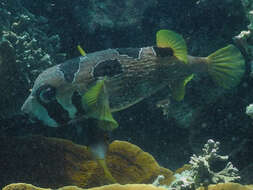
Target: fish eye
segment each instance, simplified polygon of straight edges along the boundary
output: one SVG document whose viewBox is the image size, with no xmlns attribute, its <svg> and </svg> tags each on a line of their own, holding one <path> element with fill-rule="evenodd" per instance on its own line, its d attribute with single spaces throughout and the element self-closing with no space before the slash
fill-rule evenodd
<svg viewBox="0 0 253 190">
<path fill-rule="evenodd" d="M 56 92 L 56 91 L 55 87 L 54 87 L 50 85 L 45 85 L 41 87 L 37 90 L 37 93 L 36 93 L 39 100 L 43 103 L 48 103 L 54 100 L 55 100 Z"/>
</svg>

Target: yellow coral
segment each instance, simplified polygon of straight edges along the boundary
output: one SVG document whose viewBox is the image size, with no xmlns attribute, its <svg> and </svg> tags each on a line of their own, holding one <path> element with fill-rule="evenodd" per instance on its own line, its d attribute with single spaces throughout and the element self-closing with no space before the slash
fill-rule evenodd
<svg viewBox="0 0 253 190">
<path fill-rule="evenodd" d="M 166 190 L 165 188 L 161 187 L 157 187 L 152 185 L 142 184 L 129 184 L 125 185 L 115 184 L 111 184 L 113 185 L 108 185 L 97 187 L 87 189 L 83 189 L 76 186 L 67 186 L 60 188 L 56 189 L 59 190 Z M 11 184 L 3 188 L 2 190 L 53 190 L 51 189 L 41 188 L 34 186 L 30 184 L 21 183 L 17 183 L 15 184 Z"/>
<path fill-rule="evenodd" d="M 110 183 L 106 177 L 103 169 L 92 157 L 86 146 L 77 145 L 67 140 L 52 138 L 48 138 L 36 136 L 32 136 L 21 138 L 10 137 L 6 138 L 0 137 L 1 144 L 5 153 L 1 158 L 4 165 L 0 167 L 0 186 L 4 186 L 10 181 L 19 181 L 29 183 L 35 183 L 41 186 L 55 188 L 68 185 L 74 185 L 85 188 L 105 185 Z M 149 154 L 140 149 L 139 147 L 127 142 L 119 141 L 114 141 L 109 147 L 108 153 L 106 159 L 108 168 L 119 184 L 140 183 L 151 183 L 156 179 L 158 175 L 164 175 L 165 179 L 160 183 L 165 184 L 169 184 L 173 179 L 173 172 L 165 168 L 160 167 L 154 158 Z M 11 151 L 13 150 L 23 150 L 21 151 Z M 21 157 L 26 159 L 18 159 Z"/>
<path fill-rule="evenodd" d="M 116 184 L 112 184 L 110 185 L 106 185 L 87 189 L 83 189 L 76 186 L 67 186 L 56 189 L 58 190 L 166 190 L 166 188 L 153 186 L 154 185 L 142 184 L 128 184 L 124 185 Z M 240 184 L 236 183 L 222 183 L 214 185 L 210 185 L 207 187 L 201 187 L 196 190 L 207 190 L 205 189 L 212 190 L 253 190 L 252 185 L 246 185 L 244 186 Z M 53 190 L 51 189 L 45 188 L 41 188 L 34 186 L 30 184 L 20 183 L 15 183 L 17 184 L 12 184 L 8 185 L 1 190 Z"/>
<path fill-rule="evenodd" d="M 188 164 L 184 164 L 181 168 L 179 168 L 174 172 L 175 174 L 178 173 L 179 174 L 186 170 L 191 170 L 192 166 L 193 165 Z"/>
<path fill-rule="evenodd" d="M 108 156 L 107 161 L 108 159 L 108 166 L 113 175 L 120 184 L 137 183 L 152 183 L 156 179 L 158 175 L 162 175 L 166 177 L 163 181 L 162 179 L 160 183 L 168 185 L 174 180 L 173 172 L 165 168 L 160 167 L 152 155 L 142 150 L 137 146 L 125 141 L 115 141 L 109 145 L 109 149 Z"/>
<path fill-rule="evenodd" d="M 162 187 L 157 187 L 152 185 L 142 184 L 129 184 L 123 185 L 117 184 L 113 184 L 111 185 L 107 185 L 99 187 L 91 188 L 88 190 L 168 190 L 164 188 Z"/>
<path fill-rule="evenodd" d="M 15 183 L 8 185 L 1 190 L 52 190 L 48 188 L 41 188 L 34 186 L 30 184 L 20 183 Z"/>
</svg>

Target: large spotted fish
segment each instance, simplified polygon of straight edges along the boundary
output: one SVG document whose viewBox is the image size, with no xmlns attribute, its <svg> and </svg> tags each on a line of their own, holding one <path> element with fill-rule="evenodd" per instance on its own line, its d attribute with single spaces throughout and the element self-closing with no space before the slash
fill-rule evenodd
<svg viewBox="0 0 253 190">
<path fill-rule="evenodd" d="M 39 75 L 35 82 L 31 93 L 22 107 L 23 111 L 40 120 L 45 124 L 52 127 L 56 127 L 64 124 L 72 120 L 83 118 L 94 118 L 97 122 L 97 126 L 105 130 L 111 130 L 118 126 L 117 122 L 113 118 L 111 113 L 127 108 L 132 105 L 155 93 L 162 88 L 171 87 L 172 95 L 176 100 L 182 100 L 184 96 L 186 84 L 193 78 L 194 74 L 201 72 L 205 72 L 209 74 L 217 84 L 225 88 L 230 88 L 236 86 L 240 81 L 245 69 L 245 65 L 244 60 L 239 50 L 234 45 L 229 45 L 213 53 L 207 57 L 194 57 L 187 54 L 187 49 L 185 41 L 180 35 L 168 30 L 161 30 L 157 32 L 156 40 L 157 44 L 154 46 L 139 48 L 129 48 L 109 49 L 88 54 L 65 62 L 47 69 Z M 99 148 L 93 148 L 94 151 Z"/>
</svg>

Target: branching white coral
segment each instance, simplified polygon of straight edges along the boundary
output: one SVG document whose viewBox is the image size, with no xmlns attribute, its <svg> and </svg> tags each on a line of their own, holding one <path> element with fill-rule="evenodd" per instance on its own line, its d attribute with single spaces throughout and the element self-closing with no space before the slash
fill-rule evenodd
<svg viewBox="0 0 253 190">
<path fill-rule="evenodd" d="M 194 190 L 195 185 L 194 184 L 194 180 L 192 170 L 186 170 L 179 174 L 175 174 L 174 177 L 176 177 L 176 178 L 170 185 L 168 189 L 171 190 Z"/>
<path fill-rule="evenodd" d="M 224 169 L 217 171 L 216 165 L 215 163 L 218 161 L 227 162 L 229 156 L 223 156 L 218 154 L 219 148 L 220 143 L 214 141 L 210 139 L 204 146 L 202 150 L 202 154 L 198 156 L 194 154 L 191 158 L 190 162 L 191 166 L 191 170 L 186 170 L 181 173 L 173 175 L 176 179 L 169 185 L 171 186 L 165 187 L 169 190 L 192 190 L 196 189 L 201 186 L 207 186 L 210 184 L 225 183 L 238 180 L 240 178 L 238 174 L 238 170 L 233 166 L 231 162 L 227 163 Z M 160 186 L 159 180 L 163 177 L 159 176 L 152 185 Z"/>
<path fill-rule="evenodd" d="M 218 154 L 219 148 L 220 143 L 214 141 L 210 139 L 204 146 L 203 150 L 203 154 L 199 156 L 193 155 L 191 158 L 190 163 L 192 166 L 195 184 L 196 187 L 209 185 L 210 184 L 225 183 L 238 180 L 240 178 L 238 175 L 238 170 L 234 167 L 233 166 L 231 162 L 228 162 L 225 168 L 219 172 L 215 172 L 213 166 L 216 161 L 221 161 L 225 162 L 228 160 L 228 156 L 222 156 Z"/>
</svg>

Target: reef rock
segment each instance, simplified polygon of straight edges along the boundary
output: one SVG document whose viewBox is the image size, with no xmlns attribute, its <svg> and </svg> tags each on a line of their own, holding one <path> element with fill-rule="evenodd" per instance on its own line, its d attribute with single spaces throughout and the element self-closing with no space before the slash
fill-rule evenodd
<svg viewBox="0 0 253 190">
<path fill-rule="evenodd" d="M 248 26 L 249 31 L 250 30 L 253 30 L 253 1 L 251 0 L 241 0 L 242 4 L 244 7 L 245 12 L 246 16 L 248 19 L 250 23 Z"/>
<path fill-rule="evenodd" d="M 244 13 L 249 23 L 246 30 L 242 31 L 236 36 L 234 38 L 235 43 L 242 49 L 249 60 L 250 62 L 250 64 L 252 64 L 253 54 L 253 37 L 252 33 L 253 29 L 253 1 L 251 0 L 241 0 L 241 2 L 244 8 Z M 251 69 L 252 71 L 252 68 Z"/>
<path fill-rule="evenodd" d="M 18 138 L 10 137 L 1 137 L 0 142 L 0 161 L 1 165 L 0 170 L 0 186 L 2 187 L 7 184 L 19 182 L 30 183 L 35 185 L 44 187 L 57 188 L 68 185 L 74 185 L 87 188 L 91 187 L 104 185 L 109 183 L 104 175 L 103 170 L 92 158 L 91 155 L 86 146 L 82 146 L 74 144 L 70 141 L 60 139 L 35 136 Z M 117 182 L 121 184 L 136 183 L 152 183 L 158 175 L 162 174 L 166 178 L 161 182 L 164 184 L 168 184 L 174 179 L 173 174 L 170 170 L 160 167 L 151 155 L 143 151 L 138 147 L 127 142 L 119 141 L 115 141 L 110 144 L 107 159 L 107 164 L 110 171 Z"/>
<path fill-rule="evenodd" d="M 249 24 L 246 29 L 242 31 L 236 36 L 234 38 L 235 43 L 243 50 L 246 57 L 247 57 L 247 61 L 249 65 L 248 67 L 249 69 L 248 74 L 249 72 L 249 79 L 245 84 L 246 87 L 250 85 L 251 81 L 253 78 L 253 1 L 251 0 L 241 0 L 243 7 L 244 5 L 245 17 L 248 19 L 249 23 Z M 249 117 L 253 118 L 252 109 L 252 104 L 249 104 L 246 108 L 246 112 L 245 112 Z M 251 99 L 249 98 L 247 97 L 247 99 Z M 251 93 L 249 92 L 248 92 L 249 94 Z"/>
<path fill-rule="evenodd" d="M 1 98 L 0 103 L 0 118 L 11 116 L 18 113 L 23 102 L 23 97 L 27 95 L 33 83 L 33 81 L 41 71 L 61 60 L 65 59 L 65 54 L 59 53 L 60 47 L 60 39 L 58 35 L 49 35 L 49 29 L 48 20 L 44 17 L 33 15 L 21 5 L 20 1 L 16 0 L 11 1 L 3 0 L 1 2 L 0 13 L 1 11 L 0 30 L 0 71 L 1 77 L 0 94 Z"/>
<path fill-rule="evenodd" d="M 125 28 L 140 26 L 143 19 L 144 19 L 144 15 L 148 8 L 154 7 L 156 4 L 156 0 L 141 0 L 137 1 L 133 0 L 123 1 L 116 1 L 108 0 L 106 1 L 94 0 L 89 2 L 88 6 L 86 1 L 80 2 L 75 6 L 73 13 L 77 21 L 79 21 L 81 27 L 85 27 L 84 30 L 87 30 L 87 24 L 88 26 L 89 33 L 93 33 L 95 31 L 103 29 L 104 30 L 112 29 L 116 29 L 121 30 Z M 86 10 L 86 16 L 83 16 L 84 10 Z"/>
</svg>

